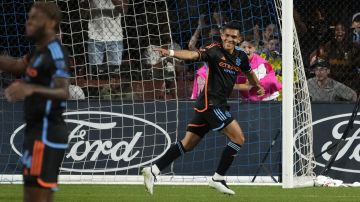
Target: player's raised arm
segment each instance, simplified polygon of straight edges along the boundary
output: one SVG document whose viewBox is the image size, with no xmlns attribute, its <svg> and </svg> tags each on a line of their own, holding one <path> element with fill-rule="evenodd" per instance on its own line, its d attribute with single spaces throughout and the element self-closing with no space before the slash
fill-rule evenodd
<svg viewBox="0 0 360 202">
<path fill-rule="evenodd" d="M 174 57 L 181 60 L 198 60 L 200 56 L 200 55 L 197 51 L 181 50 L 169 50 L 161 48 L 155 48 L 152 50 L 157 51 L 163 56 L 166 57 Z"/>
<path fill-rule="evenodd" d="M 0 55 L 0 70 L 18 75 L 25 73 L 26 67 L 26 63 L 28 62 L 24 61 L 27 59 L 25 57 L 22 59 L 13 58 L 9 56 Z"/>
</svg>

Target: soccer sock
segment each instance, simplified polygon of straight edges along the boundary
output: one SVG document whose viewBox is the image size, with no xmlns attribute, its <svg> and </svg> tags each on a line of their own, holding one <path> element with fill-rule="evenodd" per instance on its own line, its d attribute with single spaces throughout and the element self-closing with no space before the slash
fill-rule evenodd
<svg viewBox="0 0 360 202">
<path fill-rule="evenodd" d="M 184 154 L 186 151 L 180 141 L 178 141 L 170 147 L 168 151 L 166 152 L 164 156 L 163 156 L 155 163 L 156 167 L 154 165 L 153 169 L 152 167 L 154 175 L 159 173 L 154 173 L 158 170 L 161 171 L 169 165 L 180 156 Z M 157 170 L 156 169 L 157 166 Z"/>
<path fill-rule="evenodd" d="M 220 175 L 219 174 L 215 172 L 214 177 L 213 175 L 213 180 L 224 180 L 225 179 L 224 176 Z"/>
<path fill-rule="evenodd" d="M 223 177 L 231 165 L 238 151 L 240 150 L 241 146 L 241 145 L 234 143 L 230 141 L 225 148 L 223 152 L 217 169 L 215 174 L 217 174 Z M 214 176 L 215 178 L 215 175 Z"/>
</svg>

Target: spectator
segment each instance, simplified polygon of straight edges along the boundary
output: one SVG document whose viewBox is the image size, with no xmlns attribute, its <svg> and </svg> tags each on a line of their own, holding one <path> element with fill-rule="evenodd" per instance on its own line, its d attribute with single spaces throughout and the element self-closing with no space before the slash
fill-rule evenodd
<svg viewBox="0 0 360 202">
<path fill-rule="evenodd" d="M 172 99 L 176 99 L 176 94 L 175 81 L 181 70 L 184 69 L 184 63 L 180 60 L 170 57 L 162 57 L 155 51 L 152 49 L 160 46 L 156 45 L 150 45 L 143 54 L 146 59 L 146 64 L 151 66 L 153 71 L 152 75 L 154 80 L 162 80 L 164 81 L 161 87 L 161 93 L 160 98 Z M 182 48 L 176 42 L 172 41 L 169 35 L 166 36 L 162 36 L 162 41 L 162 47 L 167 49 L 178 50 Z"/>
<path fill-rule="evenodd" d="M 310 23 L 310 27 L 309 32 L 310 36 L 309 40 L 315 47 L 315 48 L 325 43 L 329 40 L 330 33 L 330 29 L 329 20 L 324 8 L 316 8 L 311 14 L 310 19 L 309 17 Z"/>
<path fill-rule="evenodd" d="M 280 53 L 280 45 L 281 43 L 278 37 L 274 37 L 273 39 L 270 39 L 268 44 L 264 52 L 260 53 L 260 56 L 264 59 L 271 65 L 273 70 L 275 73 L 277 79 L 281 84 L 282 80 L 282 56 Z M 278 98 L 277 98 L 280 102 L 282 98 L 282 93 L 280 90 L 280 94 Z"/>
<path fill-rule="evenodd" d="M 270 39 L 265 48 L 260 54 L 260 56 L 269 62 L 272 66 L 277 76 L 281 76 L 281 65 L 282 57 L 280 53 L 281 49 L 280 44 L 281 43 L 278 37 L 273 37 L 275 38 Z"/>
<path fill-rule="evenodd" d="M 352 18 L 352 25 L 353 33 L 352 31 L 353 37 L 353 42 L 355 46 L 360 47 L 360 12 L 359 12 L 355 14 L 354 14 Z"/>
<path fill-rule="evenodd" d="M 327 61 L 322 59 L 318 59 L 313 66 L 315 73 L 315 77 L 311 78 L 307 81 L 310 95 L 312 101 L 321 101 L 330 102 L 346 100 L 347 101 L 356 101 L 357 96 L 355 91 L 343 84 L 329 77 L 330 71 L 330 65 Z"/>
<path fill-rule="evenodd" d="M 265 30 L 262 35 L 262 38 L 261 36 L 258 25 L 255 25 L 254 30 L 254 35 L 256 48 L 259 53 L 261 53 L 265 51 L 266 47 L 268 47 L 268 44 L 270 40 L 274 38 L 274 37 L 279 38 L 279 34 L 277 26 L 274 24 L 270 24 L 266 26 Z"/>
<path fill-rule="evenodd" d="M 358 88 L 358 83 L 359 77 L 357 72 L 356 67 L 359 62 L 359 58 L 358 56 L 359 52 L 354 46 L 351 39 L 349 33 L 345 27 L 345 25 L 341 23 L 337 23 L 335 29 L 334 38 L 325 44 L 324 48 L 325 52 L 324 56 L 326 57 L 330 64 L 332 69 L 332 78 L 353 88 Z"/>
<path fill-rule="evenodd" d="M 91 73 L 100 74 L 109 71 L 119 71 L 122 59 L 123 45 L 123 32 L 121 22 L 121 17 L 127 13 L 127 8 L 128 0 L 88 0 L 90 1 L 81 0 L 82 4 L 88 11 L 84 16 L 89 20 L 88 27 L 88 33 L 89 37 L 88 48 L 88 58 L 89 60 Z M 106 55 L 106 61 L 104 59 Z"/>
<path fill-rule="evenodd" d="M 221 19 L 218 13 L 214 13 L 213 15 L 213 19 L 214 19 L 216 24 L 214 25 L 207 25 L 205 21 L 205 16 L 203 15 L 200 16 L 198 22 L 198 26 L 195 32 L 192 36 L 189 42 L 188 46 L 189 50 L 194 50 L 203 45 L 217 41 L 220 39 L 220 35 Z M 199 42 L 199 38 L 202 33 L 207 35 L 203 35 L 202 38 L 206 40 L 201 40 L 202 43 L 198 44 Z"/>
<path fill-rule="evenodd" d="M 275 100 L 279 97 L 280 93 L 279 92 L 282 88 L 281 82 L 277 81 L 275 73 L 271 65 L 265 60 L 255 53 L 256 52 L 255 43 L 249 41 L 245 41 L 241 43 L 241 47 L 245 52 L 248 56 L 250 64 L 252 69 L 256 74 L 260 84 L 265 90 L 265 95 L 261 97 L 258 96 L 256 90 L 250 86 L 248 91 L 241 91 L 240 93 L 243 98 L 253 101 L 260 101 Z M 247 84 L 246 78 L 243 73 L 239 73 L 236 83 L 239 84 Z M 270 40 L 268 45 L 270 44 Z"/>
</svg>

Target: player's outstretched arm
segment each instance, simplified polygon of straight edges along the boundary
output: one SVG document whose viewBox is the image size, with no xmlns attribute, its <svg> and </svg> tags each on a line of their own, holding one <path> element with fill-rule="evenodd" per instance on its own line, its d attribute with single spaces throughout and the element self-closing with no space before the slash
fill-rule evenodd
<svg viewBox="0 0 360 202">
<path fill-rule="evenodd" d="M 197 51 L 181 50 L 169 50 L 161 48 L 154 48 L 153 50 L 158 52 L 164 57 L 174 57 L 181 60 L 198 60 L 200 56 L 198 52 Z"/>
<path fill-rule="evenodd" d="M 234 90 L 245 91 L 249 91 L 250 90 L 252 86 L 247 83 L 245 84 L 235 84 L 234 86 Z"/>
<path fill-rule="evenodd" d="M 250 85 L 251 85 L 257 88 L 257 92 L 259 96 L 263 96 L 265 94 L 265 90 L 264 89 L 260 84 L 258 79 L 255 73 L 256 72 L 251 71 L 246 73 L 245 73 Z"/>
<path fill-rule="evenodd" d="M 5 91 L 5 95 L 8 100 L 8 101 L 13 102 L 23 99 L 28 96 L 35 94 L 35 93 L 40 96 L 51 99 L 67 100 L 69 97 L 69 92 L 68 88 L 69 86 L 69 82 L 67 78 L 66 78 L 59 77 L 54 79 L 54 84 L 55 84 L 53 88 L 38 85 L 30 84 L 26 83 L 22 81 L 17 81 L 12 83 Z"/>
<path fill-rule="evenodd" d="M 25 73 L 26 69 L 26 64 L 24 61 L 24 59 L 18 59 L 7 56 L 1 55 L 0 58 L 0 70 L 18 75 Z"/>
</svg>

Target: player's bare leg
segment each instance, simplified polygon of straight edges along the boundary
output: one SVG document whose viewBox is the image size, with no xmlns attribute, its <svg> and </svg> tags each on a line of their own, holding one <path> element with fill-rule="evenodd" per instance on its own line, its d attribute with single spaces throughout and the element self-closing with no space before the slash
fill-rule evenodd
<svg viewBox="0 0 360 202">
<path fill-rule="evenodd" d="M 223 193 L 232 195 L 236 193 L 228 187 L 225 181 L 225 174 L 231 165 L 238 151 L 239 151 L 245 140 L 244 134 L 237 121 L 233 120 L 230 124 L 225 127 L 221 132 L 225 134 L 230 140 L 230 141 L 223 151 L 218 167 L 209 185 L 214 188 Z"/>
<path fill-rule="evenodd" d="M 243 132 L 240 126 L 236 120 L 234 120 L 220 132 L 224 133 L 232 142 L 233 142 L 237 144 L 243 145 L 245 141 L 245 137 Z"/>
<path fill-rule="evenodd" d="M 46 189 L 38 187 L 24 187 L 24 195 L 23 201 L 26 202 L 53 202 L 53 191 L 49 189 Z"/>
<path fill-rule="evenodd" d="M 197 135 L 194 133 L 187 131 L 185 137 L 179 142 L 178 142 L 171 146 L 164 156 L 161 157 L 155 164 L 150 167 L 146 167 L 142 169 L 142 174 L 144 177 L 144 183 L 147 191 L 151 194 L 153 194 L 153 189 L 154 183 L 156 180 L 156 176 L 160 174 L 161 169 L 162 170 L 172 163 L 173 161 L 186 152 L 190 151 L 201 141 L 201 137 Z"/>
</svg>

